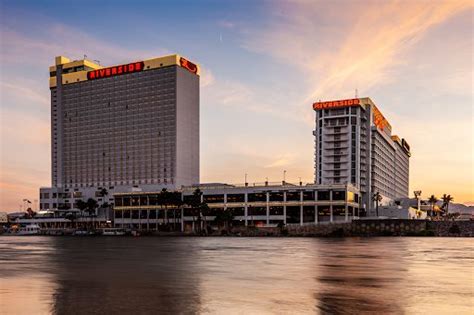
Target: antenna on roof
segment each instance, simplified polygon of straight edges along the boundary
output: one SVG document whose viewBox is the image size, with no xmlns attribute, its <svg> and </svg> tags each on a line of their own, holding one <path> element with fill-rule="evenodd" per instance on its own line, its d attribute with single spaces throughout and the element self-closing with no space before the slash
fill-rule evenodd
<svg viewBox="0 0 474 315">
<path fill-rule="evenodd" d="M 356 87 L 355 92 L 355 98 L 358 98 L 358 90 Z"/>
<path fill-rule="evenodd" d="M 86 54 L 82 55 L 85 56 L 83 58 L 84 60 L 87 59 L 87 55 Z"/>
</svg>

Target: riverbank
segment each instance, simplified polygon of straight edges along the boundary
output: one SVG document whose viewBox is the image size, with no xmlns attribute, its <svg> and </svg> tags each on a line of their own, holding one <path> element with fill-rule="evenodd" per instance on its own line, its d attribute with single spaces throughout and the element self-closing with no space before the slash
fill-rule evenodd
<svg viewBox="0 0 474 315">
<path fill-rule="evenodd" d="M 474 221 L 438 221 L 418 220 L 396 219 L 374 219 L 372 220 L 355 220 L 351 222 L 329 223 L 325 223 L 299 226 L 301 225 L 292 224 L 280 227 L 265 227 L 247 226 L 231 227 L 227 229 L 213 229 L 203 230 L 199 232 L 173 232 L 155 231 L 151 232 L 141 231 L 129 231 L 128 235 L 141 236 L 214 236 L 275 237 L 366 237 L 389 236 L 422 236 L 445 237 L 474 237 Z M 78 236 L 73 229 L 49 229 L 40 231 L 42 235 L 51 235 L 55 236 L 68 235 L 73 235 Z M 99 230 L 87 232 L 88 236 L 102 236 Z"/>
</svg>

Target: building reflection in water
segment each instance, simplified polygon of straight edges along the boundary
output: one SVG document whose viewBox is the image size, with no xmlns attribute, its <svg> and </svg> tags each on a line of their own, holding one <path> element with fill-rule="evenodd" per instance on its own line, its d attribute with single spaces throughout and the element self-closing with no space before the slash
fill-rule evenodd
<svg viewBox="0 0 474 315">
<path fill-rule="evenodd" d="M 403 260 L 402 254 L 405 250 L 403 242 L 394 246 L 387 246 L 386 239 L 369 239 L 365 240 L 343 239 L 327 240 L 329 246 L 323 246 L 319 245 L 318 249 L 321 259 L 318 260 L 319 276 L 317 277 L 318 289 L 315 295 L 317 307 L 321 313 L 330 314 L 349 314 L 372 313 L 386 314 L 403 313 L 402 286 L 402 280 L 401 275 L 406 272 L 406 265 Z"/>
<path fill-rule="evenodd" d="M 135 314 L 155 312 L 164 313 L 199 313 L 200 301 L 198 287 L 198 271 L 195 267 L 196 253 L 193 244 L 177 239 L 142 238 L 138 239 L 128 238 L 112 238 L 86 238 L 55 238 L 57 250 L 55 264 L 57 268 L 55 272 L 57 285 L 55 290 L 52 311 L 58 314 L 70 314 L 80 312 L 85 314 L 96 313 L 126 313 Z"/>
<path fill-rule="evenodd" d="M 338 239 L 320 238 L 284 238 L 138 237 L 0 237 L 0 314 L 37 314 L 41 313 L 72 314 L 126 313 L 137 314 L 150 313 L 283 314 L 350 314 L 369 313 L 373 314 L 424 313 L 472 314 L 472 240 L 459 238 L 415 238 L 342 238 Z"/>
</svg>

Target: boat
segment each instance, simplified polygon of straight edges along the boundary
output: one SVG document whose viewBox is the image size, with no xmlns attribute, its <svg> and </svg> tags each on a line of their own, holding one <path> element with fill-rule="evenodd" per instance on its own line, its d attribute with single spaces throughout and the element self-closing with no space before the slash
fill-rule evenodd
<svg viewBox="0 0 474 315">
<path fill-rule="evenodd" d="M 102 231 L 102 235 L 105 236 L 122 236 L 126 234 L 126 232 L 124 229 L 120 228 L 103 228 Z"/>
<path fill-rule="evenodd" d="M 20 226 L 19 229 L 15 230 L 13 230 L 11 234 L 20 236 L 35 235 L 39 235 L 41 230 L 40 226 L 36 224 L 31 224 L 24 226 Z"/>
</svg>

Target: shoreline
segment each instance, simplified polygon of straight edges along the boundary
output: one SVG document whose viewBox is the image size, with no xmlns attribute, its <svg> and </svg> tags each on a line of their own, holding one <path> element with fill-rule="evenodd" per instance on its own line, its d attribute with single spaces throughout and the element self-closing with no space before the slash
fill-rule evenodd
<svg viewBox="0 0 474 315">
<path fill-rule="evenodd" d="M 31 236 L 61 236 L 96 237 L 109 237 L 128 236 L 135 237 L 139 236 L 144 237 L 212 237 L 212 236 L 223 237 L 336 237 L 340 238 L 345 237 L 474 237 L 474 221 L 439 221 L 396 219 L 374 219 L 372 220 L 356 220 L 348 222 L 307 225 L 289 225 L 281 227 L 258 227 L 254 226 L 213 229 L 210 228 L 199 231 L 171 232 L 149 231 L 141 231 L 123 230 L 127 231 L 126 235 L 102 235 L 100 229 L 90 230 L 84 235 L 73 235 L 78 230 L 70 228 L 42 230 L 40 234 L 35 234 Z M 30 236 L 5 233 L 0 233 L 0 236 Z"/>
</svg>

